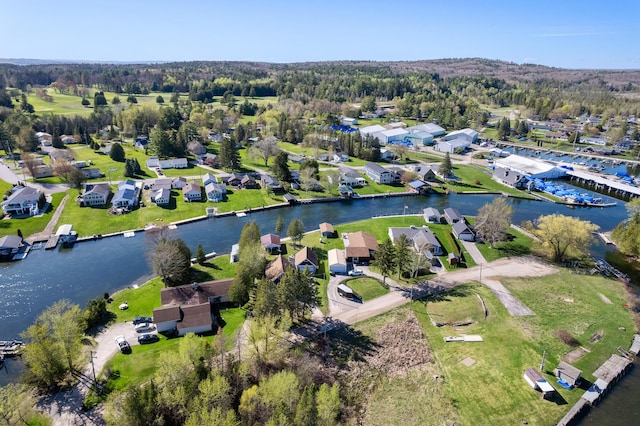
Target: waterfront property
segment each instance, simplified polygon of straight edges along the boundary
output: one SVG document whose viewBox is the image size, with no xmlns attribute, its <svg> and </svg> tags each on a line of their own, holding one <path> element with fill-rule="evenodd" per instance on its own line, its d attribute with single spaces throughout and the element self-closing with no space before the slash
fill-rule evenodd
<svg viewBox="0 0 640 426">
<path fill-rule="evenodd" d="M 434 223 L 439 224 L 441 221 L 441 216 L 440 212 L 436 209 L 432 207 L 428 207 L 423 210 L 423 216 L 426 222 L 429 223 Z"/>
<path fill-rule="evenodd" d="M 281 244 L 281 240 L 279 235 L 269 233 L 261 236 L 261 244 L 263 248 L 271 254 L 276 254 L 280 252 Z"/>
<path fill-rule="evenodd" d="M 211 332 L 216 322 L 216 314 L 220 304 L 228 302 L 228 292 L 233 279 L 220 280 L 166 288 L 161 289 L 161 300 L 162 306 L 153 310 L 153 318 L 158 332 L 171 334 L 175 333 L 182 336 L 190 332 L 197 333 Z"/>
<path fill-rule="evenodd" d="M 310 247 L 304 247 L 294 255 L 294 265 L 298 270 L 303 271 L 309 271 L 313 275 L 317 270 L 319 265 L 318 258 L 317 254 Z"/>
<path fill-rule="evenodd" d="M 281 254 L 279 254 L 266 266 L 265 271 L 265 278 L 277 284 L 283 276 L 287 270 L 293 267 L 290 261 Z"/>
<path fill-rule="evenodd" d="M 378 164 L 371 162 L 367 162 L 364 169 L 366 175 L 372 179 L 375 183 L 380 184 L 388 184 L 392 183 L 392 175 L 391 171 L 386 169 Z"/>
<path fill-rule="evenodd" d="M 113 206 L 118 208 L 124 207 L 129 208 L 137 206 L 139 201 L 142 184 L 140 181 L 126 180 L 118 183 L 118 190 L 113 197 L 111 202 Z"/>
<path fill-rule="evenodd" d="M 5 214 L 10 215 L 23 215 L 34 216 L 40 213 L 40 208 L 44 203 L 44 195 L 36 189 L 31 187 L 16 187 L 8 198 L 0 204 Z"/>
<path fill-rule="evenodd" d="M 582 371 L 578 369 L 567 363 L 562 360 L 554 370 L 554 373 L 558 379 L 559 383 L 570 388 L 574 387 L 580 384 Z"/>
<path fill-rule="evenodd" d="M 111 195 L 111 190 L 110 186 L 106 183 L 102 183 L 92 184 L 86 183 L 82 194 L 79 198 L 82 206 L 102 206 L 107 204 L 108 200 Z"/>
<path fill-rule="evenodd" d="M 460 240 L 465 241 L 475 241 L 475 234 L 469 227 L 464 220 L 457 222 L 453 224 L 452 228 L 452 232 L 454 236 Z"/>
<path fill-rule="evenodd" d="M 412 227 L 404 228 L 390 227 L 388 233 L 390 239 L 395 244 L 400 235 L 404 235 L 411 241 L 414 250 L 423 254 L 427 251 L 436 256 L 443 255 L 444 251 L 441 244 L 433 232 L 432 232 L 426 227 Z"/>
<path fill-rule="evenodd" d="M 444 209 L 444 217 L 446 220 L 448 224 L 454 224 L 461 221 L 465 221 L 463 217 L 457 209 L 449 207 Z"/>
<path fill-rule="evenodd" d="M 324 222 L 319 225 L 319 229 L 322 237 L 332 238 L 336 238 L 337 234 L 331 224 L 327 222 Z"/>
<path fill-rule="evenodd" d="M 354 263 L 368 263 L 373 258 L 375 251 L 377 251 L 379 247 L 375 237 L 369 233 L 360 231 L 358 232 L 343 234 L 343 240 L 345 249 L 346 261 Z"/>
</svg>

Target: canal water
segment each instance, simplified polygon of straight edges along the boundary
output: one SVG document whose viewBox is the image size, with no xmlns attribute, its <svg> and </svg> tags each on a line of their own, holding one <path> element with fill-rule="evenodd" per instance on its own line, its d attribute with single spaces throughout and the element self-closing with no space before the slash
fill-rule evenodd
<svg viewBox="0 0 640 426">
<path fill-rule="evenodd" d="M 120 236 L 76 244 L 72 249 L 32 250 L 24 261 L 0 264 L 0 340 L 17 338 L 47 306 L 60 299 L 68 299 L 83 306 L 89 300 L 106 292 L 111 293 L 131 285 L 144 283 L 152 274 L 145 255 L 147 247 L 144 234 L 140 233 L 130 239 Z M 445 196 L 437 195 L 377 198 L 312 204 L 253 212 L 242 218 L 233 216 L 203 220 L 178 227 L 174 235 L 184 240 L 193 252 L 200 243 L 206 252 L 228 253 L 239 237 L 242 227 L 250 221 L 256 221 L 262 233 L 273 232 L 278 216 L 282 216 L 286 225 L 293 217 L 302 220 L 307 231 L 317 229 L 319 224 L 326 221 L 335 225 L 378 216 L 420 213 L 426 207 L 444 208 L 455 207 L 464 215 L 475 215 L 480 207 L 494 199 L 496 195 L 482 194 L 467 195 L 452 194 Z M 514 209 L 513 222 L 517 224 L 540 216 L 554 213 L 575 216 L 599 225 L 603 231 L 608 231 L 628 216 L 622 201 L 616 207 L 602 208 L 569 207 L 547 202 L 508 198 Z M 0 370 L 0 385 L 14 379 L 19 363 L 9 363 L 10 375 Z M 633 389 L 640 389 L 640 377 L 628 381 Z M 607 248 L 599 244 L 594 250 L 597 255 L 604 256 Z M 634 406 L 640 406 L 640 397 L 636 397 Z"/>
</svg>

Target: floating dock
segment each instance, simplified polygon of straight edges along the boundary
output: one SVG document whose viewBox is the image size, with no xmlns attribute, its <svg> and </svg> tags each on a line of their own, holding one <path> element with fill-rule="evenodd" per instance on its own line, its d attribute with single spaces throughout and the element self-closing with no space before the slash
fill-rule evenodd
<svg viewBox="0 0 640 426">
<path fill-rule="evenodd" d="M 12 357 L 17 356 L 20 352 L 24 345 L 23 341 L 15 340 L 11 340 L 9 341 L 0 341 L 0 357 Z"/>
</svg>

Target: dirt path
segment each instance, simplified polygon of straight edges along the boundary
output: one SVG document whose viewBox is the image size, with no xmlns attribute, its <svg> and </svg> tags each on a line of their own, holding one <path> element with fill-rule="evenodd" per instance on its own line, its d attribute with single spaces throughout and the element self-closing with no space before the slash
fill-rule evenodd
<svg viewBox="0 0 640 426">
<path fill-rule="evenodd" d="M 31 244 L 36 241 L 42 241 L 46 240 L 53 234 L 58 221 L 64 209 L 66 203 L 69 197 L 68 193 L 63 198 L 53 214 L 45 229 L 41 232 L 30 235 L 25 240 Z"/>
<path fill-rule="evenodd" d="M 463 269 L 443 274 L 430 282 L 431 285 L 446 289 L 472 281 L 481 281 L 490 288 L 513 316 L 536 315 L 517 299 L 498 281 L 495 277 L 528 277 L 549 275 L 557 271 L 555 268 L 532 257 L 501 259 L 468 269 Z M 428 287 L 415 287 L 409 288 L 392 287 L 392 291 L 388 294 L 351 308 L 346 304 L 341 304 L 342 309 L 336 312 L 331 311 L 330 316 L 335 320 L 351 324 L 364 320 L 388 311 L 411 301 L 414 297 L 419 296 L 430 290 Z"/>
</svg>

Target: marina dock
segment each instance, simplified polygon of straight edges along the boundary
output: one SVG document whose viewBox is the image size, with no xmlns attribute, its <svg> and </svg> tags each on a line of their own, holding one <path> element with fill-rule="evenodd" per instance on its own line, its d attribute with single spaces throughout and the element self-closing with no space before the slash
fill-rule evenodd
<svg viewBox="0 0 640 426">
<path fill-rule="evenodd" d="M 25 344 L 21 341 L 17 340 L 10 340 L 8 341 L 0 341 L 0 357 L 5 358 L 13 357 L 18 355 Z"/>
</svg>

